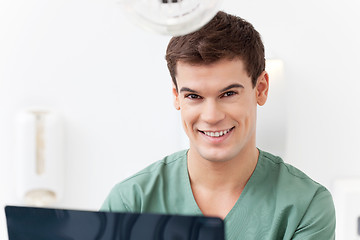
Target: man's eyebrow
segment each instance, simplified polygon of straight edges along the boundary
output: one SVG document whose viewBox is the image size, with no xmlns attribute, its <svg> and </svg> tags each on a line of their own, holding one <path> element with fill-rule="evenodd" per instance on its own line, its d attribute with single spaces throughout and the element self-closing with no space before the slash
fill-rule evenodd
<svg viewBox="0 0 360 240">
<path fill-rule="evenodd" d="M 187 87 L 182 87 L 180 90 L 180 92 L 187 92 L 196 93 L 198 92 Z"/>
<path fill-rule="evenodd" d="M 244 86 L 240 84 L 232 84 L 226 87 L 219 91 L 222 92 L 223 92 L 233 88 L 244 88 Z"/>
<path fill-rule="evenodd" d="M 233 88 L 244 88 L 244 86 L 240 84 L 232 84 L 228 86 L 219 91 L 219 92 L 223 92 Z M 198 93 L 198 92 L 194 90 L 187 87 L 182 87 L 180 90 L 180 92 L 185 92 Z"/>
</svg>

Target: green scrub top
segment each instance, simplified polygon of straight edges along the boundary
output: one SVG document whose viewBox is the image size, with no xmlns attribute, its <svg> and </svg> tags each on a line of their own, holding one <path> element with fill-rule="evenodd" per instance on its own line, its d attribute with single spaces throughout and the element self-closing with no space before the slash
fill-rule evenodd
<svg viewBox="0 0 360 240">
<path fill-rule="evenodd" d="M 324 187 L 311 179 L 297 168 L 283 162 L 282 159 L 264 151 L 259 150 L 259 158 L 255 169 L 239 198 L 224 220 L 226 239 L 231 240 L 244 239 L 248 240 L 255 239 L 263 240 L 278 239 L 324 240 L 335 239 L 335 211 L 333 202 L 330 192 Z M 187 167 L 187 149 L 168 156 L 161 160 L 156 162 L 129 178 L 117 184 L 111 191 L 101 208 L 102 211 L 134 212 L 142 212 L 166 214 L 202 215 L 192 193 Z"/>
</svg>

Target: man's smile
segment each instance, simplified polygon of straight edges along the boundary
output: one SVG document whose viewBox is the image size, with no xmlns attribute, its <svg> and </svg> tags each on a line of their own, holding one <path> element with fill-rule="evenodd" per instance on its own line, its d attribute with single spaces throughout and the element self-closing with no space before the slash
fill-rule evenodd
<svg viewBox="0 0 360 240">
<path fill-rule="evenodd" d="M 235 128 L 236 127 L 233 127 L 225 130 L 215 131 L 200 130 L 198 130 L 202 133 L 210 137 L 219 137 L 223 136 L 227 134 Z"/>
</svg>

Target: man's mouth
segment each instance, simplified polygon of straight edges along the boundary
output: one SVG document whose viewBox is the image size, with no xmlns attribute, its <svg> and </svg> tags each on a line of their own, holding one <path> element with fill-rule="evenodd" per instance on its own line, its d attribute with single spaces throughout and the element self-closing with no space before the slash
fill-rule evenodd
<svg viewBox="0 0 360 240">
<path fill-rule="evenodd" d="M 227 134 L 235 128 L 236 127 L 232 127 L 232 128 L 226 130 L 216 131 L 203 131 L 199 130 L 199 131 L 208 136 L 213 137 L 219 137 L 223 136 Z"/>
</svg>

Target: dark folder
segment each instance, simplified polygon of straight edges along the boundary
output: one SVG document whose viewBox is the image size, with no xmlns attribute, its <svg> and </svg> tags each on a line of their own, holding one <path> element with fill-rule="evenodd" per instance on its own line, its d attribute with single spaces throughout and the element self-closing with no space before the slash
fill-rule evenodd
<svg viewBox="0 0 360 240">
<path fill-rule="evenodd" d="M 6 216 L 9 240 L 224 240 L 224 222 L 219 218 L 200 216 L 176 215 L 141 213 L 130 213 L 91 211 L 63 209 L 45 208 L 14 206 L 5 206 L 5 212 Z"/>
</svg>

